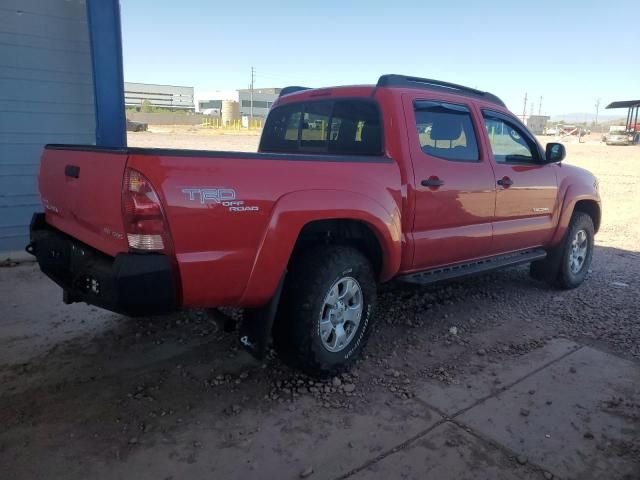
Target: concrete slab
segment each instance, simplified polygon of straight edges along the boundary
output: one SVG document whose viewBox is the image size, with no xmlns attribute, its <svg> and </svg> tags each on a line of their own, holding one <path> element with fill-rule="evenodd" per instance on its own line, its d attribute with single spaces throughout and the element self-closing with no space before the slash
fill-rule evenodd
<svg viewBox="0 0 640 480">
<path fill-rule="evenodd" d="M 504 364 L 490 364 L 482 371 L 460 379 L 459 383 L 447 386 L 439 383 L 429 382 L 422 385 L 416 392 L 416 396 L 428 404 L 451 416 L 472 405 L 479 400 L 503 391 L 505 387 L 565 355 L 578 349 L 579 345 L 568 340 L 556 339 L 547 344 L 544 348 L 538 349 Z"/>
<path fill-rule="evenodd" d="M 352 413 L 346 410 L 324 408 L 311 398 L 300 399 L 293 412 L 284 404 L 268 412 L 248 411 L 231 418 L 216 417 L 212 421 L 202 417 L 201 426 L 152 445 L 140 445 L 119 461 L 111 463 L 107 466 L 97 465 L 82 478 L 104 479 L 127 478 L 129 472 L 145 472 L 136 477 L 154 479 L 205 478 L 246 480 L 251 478 L 280 479 L 298 479 L 303 471 L 311 466 L 314 471 L 312 479 L 333 479 L 345 474 L 436 424 L 443 419 L 418 402 L 408 401 L 401 403 L 389 396 L 386 402 L 376 402 L 367 413 Z"/>
<path fill-rule="evenodd" d="M 62 289 L 52 281 L 39 272 L 38 264 L 26 263 L 12 267 L 0 267 L 0 365 L 4 366 L 23 363 L 57 345 L 77 337 L 88 334 L 96 335 L 114 327 L 121 316 L 81 303 L 66 306 L 62 301 Z"/>
<path fill-rule="evenodd" d="M 640 478 L 639 438 L 640 434 L 640 366 L 636 364 L 584 346 L 579 350 L 525 379 L 504 392 L 465 412 L 457 420 L 563 478 L 600 479 Z"/>
<path fill-rule="evenodd" d="M 517 461 L 500 450 L 470 434 L 451 423 L 447 422 L 437 427 L 432 431 L 403 450 L 390 455 L 360 471 L 351 478 L 361 480 L 413 479 L 417 480 L 432 479 L 454 479 L 459 480 L 472 479 L 515 480 L 538 479 L 542 478 L 541 472 L 527 464 L 521 466 Z"/>
</svg>

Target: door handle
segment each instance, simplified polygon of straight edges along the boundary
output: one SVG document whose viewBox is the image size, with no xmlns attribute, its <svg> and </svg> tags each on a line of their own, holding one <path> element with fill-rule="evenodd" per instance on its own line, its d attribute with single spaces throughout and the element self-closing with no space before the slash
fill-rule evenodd
<svg viewBox="0 0 640 480">
<path fill-rule="evenodd" d="M 514 184 L 513 180 L 506 176 L 501 179 L 497 180 L 497 184 L 501 186 L 508 187 Z"/>
<path fill-rule="evenodd" d="M 440 179 L 436 176 L 433 176 L 421 181 L 421 185 L 427 187 L 433 187 L 437 188 L 443 185 L 444 181 Z"/>
<path fill-rule="evenodd" d="M 73 165 L 66 165 L 65 168 L 65 176 L 78 179 L 79 177 L 80 171 L 80 167 Z"/>
</svg>

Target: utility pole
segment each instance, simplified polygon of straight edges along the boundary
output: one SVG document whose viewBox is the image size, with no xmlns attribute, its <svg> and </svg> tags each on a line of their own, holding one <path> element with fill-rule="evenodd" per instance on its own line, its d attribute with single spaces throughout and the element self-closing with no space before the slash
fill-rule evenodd
<svg viewBox="0 0 640 480">
<path fill-rule="evenodd" d="M 523 113 L 522 118 L 523 123 L 525 120 L 526 114 L 526 110 L 528 97 L 527 92 L 525 92 L 524 101 Z"/>
<path fill-rule="evenodd" d="M 541 96 L 540 95 L 539 107 L 538 111 L 538 115 L 541 116 L 542 106 L 543 97 Z"/>
<path fill-rule="evenodd" d="M 595 123 L 596 128 L 598 125 L 598 118 L 599 108 L 601 100 L 599 97 L 596 101 L 595 106 L 596 110 Z"/>
<path fill-rule="evenodd" d="M 250 94 L 250 124 L 252 123 L 253 119 L 253 100 L 254 88 L 255 70 L 253 66 L 251 68 L 251 73 Z"/>
</svg>

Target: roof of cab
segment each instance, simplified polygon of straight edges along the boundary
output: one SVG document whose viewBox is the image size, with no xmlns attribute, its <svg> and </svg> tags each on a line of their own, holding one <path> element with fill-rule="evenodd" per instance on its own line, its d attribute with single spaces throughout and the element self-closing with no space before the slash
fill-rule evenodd
<svg viewBox="0 0 640 480">
<path fill-rule="evenodd" d="M 380 76 L 376 85 L 362 85 L 333 87 L 314 89 L 308 87 L 296 86 L 289 86 L 282 89 L 280 93 L 280 100 L 284 97 L 294 97 L 297 99 L 304 99 L 314 97 L 331 96 L 339 92 L 340 96 L 349 95 L 362 95 L 364 96 L 372 94 L 376 88 L 407 88 L 439 91 L 445 93 L 475 98 L 507 108 L 503 101 L 494 94 L 457 84 L 438 80 L 403 75 L 393 74 L 388 74 Z"/>
</svg>

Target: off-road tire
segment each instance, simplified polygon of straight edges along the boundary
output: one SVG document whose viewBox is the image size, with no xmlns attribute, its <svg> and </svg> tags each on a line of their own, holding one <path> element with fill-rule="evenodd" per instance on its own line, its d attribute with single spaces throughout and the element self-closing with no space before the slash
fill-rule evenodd
<svg viewBox="0 0 640 480">
<path fill-rule="evenodd" d="M 552 286 L 563 289 L 572 289 L 577 287 L 583 282 L 587 275 L 590 267 L 593 253 L 594 243 L 594 236 L 595 230 L 592 218 L 587 214 L 583 212 L 574 212 L 562 243 L 557 247 L 549 250 L 547 257 L 543 260 L 532 262 L 530 268 L 530 273 L 532 277 L 538 280 L 545 281 Z M 576 234 L 580 230 L 586 231 L 588 244 L 586 258 L 579 272 L 575 273 L 570 268 L 570 260 L 572 242 Z"/>
<path fill-rule="evenodd" d="M 312 248 L 297 254 L 289 267 L 278 312 L 273 331 L 274 346 L 280 357 L 289 365 L 311 375 L 324 377 L 336 374 L 349 369 L 365 347 L 372 325 L 372 319 L 376 301 L 376 284 L 374 271 L 368 259 L 358 250 L 352 247 L 331 245 Z M 327 294 L 336 281 L 346 276 L 352 277 L 358 282 L 362 292 L 363 310 L 355 334 L 347 345 L 340 352 L 332 352 L 325 348 L 319 333 L 320 316 Z"/>
<path fill-rule="evenodd" d="M 559 288 L 566 289 L 572 289 L 577 287 L 582 284 L 588 273 L 590 267 L 593 254 L 595 229 L 592 218 L 587 214 L 583 212 L 574 212 L 566 235 L 564 239 L 558 275 L 556 279 L 556 284 Z M 586 231 L 588 244 L 585 260 L 579 272 L 574 273 L 569 266 L 569 257 L 571 253 L 571 244 L 576 234 L 580 230 Z"/>
</svg>

